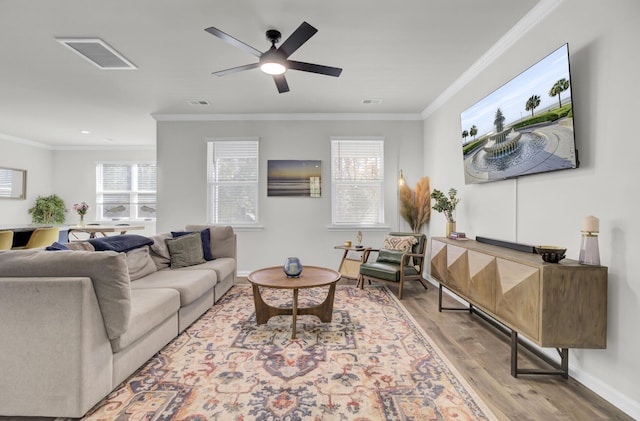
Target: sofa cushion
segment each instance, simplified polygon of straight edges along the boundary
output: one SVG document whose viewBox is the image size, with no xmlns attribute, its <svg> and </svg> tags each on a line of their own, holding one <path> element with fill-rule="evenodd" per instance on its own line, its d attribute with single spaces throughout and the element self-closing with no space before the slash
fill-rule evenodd
<svg viewBox="0 0 640 421">
<path fill-rule="evenodd" d="M 71 242 L 64 243 L 64 244 L 68 249 L 73 250 L 95 251 L 95 247 L 90 243 L 87 241 L 75 241 Z"/>
<path fill-rule="evenodd" d="M 125 253 L 127 262 L 128 269 L 131 281 L 134 281 L 157 271 L 156 266 L 149 253 L 149 246 L 144 246 L 144 247 L 131 250 Z"/>
<path fill-rule="evenodd" d="M 203 256 L 205 260 L 209 261 L 215 259 L 211 251 L 210 231 L 209 227 L 199 231 L 201 237 L 201 241 L 203 252 Z M 174 238 L 194 233 L 194 231 L 172 231 L 171 233 Z"/>
<path fill-rule="evenodd" d="M 185 268 L 179 269 L 176 271 L 193 270 L 202 270 L 215 271 L 217 281 L 221 282 L 228 277 L 233 274 L 236 269 L 236 260 L 231 258 L 220 258 L 213 261 L 209 261 L 198 265 L 192 266 Z"/>
<path fill-rule="evenodd" d="M 87 241 L 94 246 L 96 251 L 107 251 L 107 250 L 119 252 L 126 252 L 133 249 L 153 244 L 153 240 L 148 237 L 132 234 L 124 234 L 120 235 L 116 235 L 107 237 L 91 239 Z"/>
<path fill-rule="evenodd" d="M 131 295 L 129 274 L 124 253 L 108 252 L 97 253 L 88 251 L 67 251 L 47 252 L 43 250 L 16 250 L 0 252 L 0 267 L 2 271 L 2 276 L 11 277 L 58 277 L 62 276 L 83 277 L 90 277 L 94 288 L 108 337 L 112 339 L 116 338 L 126 331 L 129 325 L 131 310 L 130 299 Z"/>
<path fill-rule="evenodd" d="M 163 233 L 161 234 L 157 234 L 150 237 L 154 242 L 150 247 L 150 254 L 158 270 L 170 267 L 170 256 L 168 248 L 165 241 L 174 237 L 169 233 Z"/>
<path fill-rule="evenodd" d="M 236 258 L 236 251 L 235 234 L 231 226 L 201 225 L 188 225 L 184 228 L 189 231 L 198 231 L 206 228 L 210 229 L 211 248 L 212 256 L 216 258 L 225 257 L 229 257 Z"/>
<path fill-rule="evenodd" d="M 201 237 L 200 233 L 193 233 L 171 239 L 164 240 L 169 250 L 171 262 L 171 268 L 178 268 L 196 265 L 206 262 L 203 256 Z"/>
<path fill-rule="evenodd" d="M 398 282 L 400 279 L 399 265 L 397 264 L 385 262 L 380 262 L 376 261 L 360 265 L 360 274 L 364 276 L 368 276 L 385 280 Z M 415 267 L 404 265 L 404 275 L 417 275 L 418 273 Z"/>
<path fill-rule="evenodd" d="M 177 290 L 180 294 L 180 305 L 183 307 L 190 304 L 202 296 L 209 290 L 214 287 L 217 282 L 216 273 L 212 271 L 186 269 L 177 271 L 170 269 L 163 269 L 138 280 L 130 285 L 132 289 L 159 288 L 171 288 Z"/>
<path fill-rule="evenodd" d="M 126 348 L 133 343 L 144 336 L 153 329 L 179 310 L 180 304 L 179 294 L 175 289 L 133 289 L 131 292 L 131 320 L 129 328 L 121 335 L 117 338 L 111 340 L 112 351 L 116 353 Z"/>
</svg>

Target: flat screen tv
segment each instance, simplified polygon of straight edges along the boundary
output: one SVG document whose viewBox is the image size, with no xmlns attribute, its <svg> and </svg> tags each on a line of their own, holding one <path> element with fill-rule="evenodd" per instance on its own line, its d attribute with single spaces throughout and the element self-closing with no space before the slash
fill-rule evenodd
<svg viewBox="0 0 640 421">
<path fill-rule="evenodd" d="M 506 179 L 531 174 L 574 168 L 578 167 L 577 152 L 575 146 L 568 44 L 565 44 L 492 93 L 461 113 L 461 130 L 465 178 L 465 184 L 481 183 Z"/>
</svg>

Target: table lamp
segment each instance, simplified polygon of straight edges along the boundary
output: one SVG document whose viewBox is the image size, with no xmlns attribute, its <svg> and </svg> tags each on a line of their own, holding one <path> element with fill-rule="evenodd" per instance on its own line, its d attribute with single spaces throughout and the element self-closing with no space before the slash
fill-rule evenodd
<svg viewBox="0 0 640 421">
<path fill-rule="evenodd" d="M 599 219 L 590 215 L 584 218 L 582 226 L 582 238 L 579 257 L 579 263 L 587 265 L 593 265 L 597 266 L 600 265 L 600 260 L 598 243 L 599 223 Z"/>
</svg>

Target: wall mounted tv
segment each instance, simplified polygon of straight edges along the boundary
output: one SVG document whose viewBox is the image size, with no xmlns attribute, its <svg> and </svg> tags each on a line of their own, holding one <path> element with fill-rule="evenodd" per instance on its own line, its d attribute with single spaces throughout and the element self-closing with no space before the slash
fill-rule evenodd
<svg viewBox="0 0 640 421">
<path fill-rule="evenodd" d="M 573 127 L 573 117 L 568 45 L 565 44 L 495 91 L 461 113 L 462 137 L 462 147 L 466 184 L 481 183 L 506 179 L 525 175 L 558 170 L 577 168 L 578 164 Z"/>
</svg>

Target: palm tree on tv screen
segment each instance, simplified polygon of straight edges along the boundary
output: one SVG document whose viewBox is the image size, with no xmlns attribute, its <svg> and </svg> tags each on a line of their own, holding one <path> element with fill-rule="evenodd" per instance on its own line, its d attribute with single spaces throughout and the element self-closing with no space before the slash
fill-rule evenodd
<svg viewBox="0 0 640 421">
<path fill-rule="evenodd" d="M 476 125 L 474 125 L 470 128 L 469 133 L 469 135 L 474 137 L 474 141 L 478 131 L 478 129 Z"/>
<path fill-rule="evenodd" d="M 541 99 L 540 101 L 540 96 L 536 95 L 533 95 L 527 100 L 526 105 L 526 111 L 531 111 L 532 117 L 534 116 L 534 109 L 538 107 L 540 105 Z"/>
<path fill-rule="evenodd" d="M 562 78 L 555 83 L 548 94 L 552 97 L 558 96 L 559 103 L 559 107 L 562 107 L 561 102 L 561 92 L 568 90 L 569 86 L 569 82 L 564 78 Z"/>
</svg>

